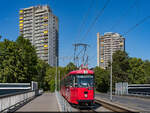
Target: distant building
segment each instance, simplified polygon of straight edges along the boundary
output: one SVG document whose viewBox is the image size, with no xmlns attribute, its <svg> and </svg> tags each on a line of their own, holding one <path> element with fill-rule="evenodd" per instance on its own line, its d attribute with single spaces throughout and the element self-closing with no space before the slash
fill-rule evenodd
<svg viewBox="0 0 150 113">
<path fill-rule="evenodd" d="M 19 12 L 20 16 L 19 18 L 19 22 L 20 34 L 23 35 L 24 38 L 29 39 L 31 43 L 35 46 L 38 57 L 45 61 L 51 66 L 56 66 L 56 62 L 58 64 L 58 59 L 56 61 L 56 58 L 58 58 L 58 18 L 53 14 L 52 13 L 52 12 L 48 5 L 42 6 L 38 5 L 40 6 L 34 6 L 22 9 Z"/>
<path fill-rule="evenodd" d="M 108 32 L 109 33 L 105 33 L 104 36 L 100 36 L 99 32 L 98 34 L 97 32 L 97 64 L 100 68 L 101 67 L 105 69 L 108 65 L 109 60 L 110 62 L 111 56 L 111 42 L 112 44 L 112 55 L 115 51 L 120 50 L 125 51 L 125 38 L 123 38 L 120 34 L 116 33 Z"/>
</svg>

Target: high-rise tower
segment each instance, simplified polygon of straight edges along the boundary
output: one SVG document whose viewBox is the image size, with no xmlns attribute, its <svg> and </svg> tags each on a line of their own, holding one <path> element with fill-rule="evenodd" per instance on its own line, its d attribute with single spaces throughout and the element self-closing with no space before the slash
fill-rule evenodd
<svg viewBox="0 0 150 113">
<path fill-rule="evenodd" d="M 27 8 L 21 9 L 19 12 L 20 15 L 19 20 L 20 34 L 23 35 L 24 38 L 29 39 L 31 43 L 35 46 L 38 57 L 45 61 L 51 66 L 56 66 L 56 62 L 58 65 L 58 18 L 54 15 L 49 7 L 50 6 L 44 5 L 46 6 L 42 6 L 38 5 L 40 6 L 34 6 Z"/>
<path fill-rule="evenodd" d="M 125 51 L 125 38 L 123 38 L 120 34 L 116 33 L 108 32 L 109 33 L 105 33 L 104 36 L 100 36 L 99 32 L 98 34 L 97 32 L 97 65 L 105 69 L 108 65 L 109 60 L 110 62 L 111 56 L 111 49 L 112 51 L 112 55 L 115 51 L 120 50 Z"/>
</svg>

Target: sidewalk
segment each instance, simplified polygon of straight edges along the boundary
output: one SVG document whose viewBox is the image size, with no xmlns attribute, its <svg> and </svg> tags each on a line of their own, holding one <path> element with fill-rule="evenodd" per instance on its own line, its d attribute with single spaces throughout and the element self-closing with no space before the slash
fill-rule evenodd
<svg viewBox="0 0 150 113">
<path fill-rule="evenodd" d="M 44 93 L 44 94 L 36 98 L 25 105 L 15 112 L 59 112 L 59 109 L 56 97 L 55 98 L 55 93 Z"/>
</svg>

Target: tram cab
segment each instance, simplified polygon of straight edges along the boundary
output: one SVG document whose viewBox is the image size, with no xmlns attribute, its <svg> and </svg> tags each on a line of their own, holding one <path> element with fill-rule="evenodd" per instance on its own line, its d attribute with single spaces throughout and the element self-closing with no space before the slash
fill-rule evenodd
<svg viewBox="0 0 150 113">
<path fill-rule="evenodd" d="M 61 82 L 61 94 L 66 98 L 69 103 L 83 105 L 92 105 L 92 104 L 94 101 L 94 72 L 91 70 L 85 69 L 81 69 L 79 70 L 72 71 L 66 76 L 65 76 Z"/>
</svg>

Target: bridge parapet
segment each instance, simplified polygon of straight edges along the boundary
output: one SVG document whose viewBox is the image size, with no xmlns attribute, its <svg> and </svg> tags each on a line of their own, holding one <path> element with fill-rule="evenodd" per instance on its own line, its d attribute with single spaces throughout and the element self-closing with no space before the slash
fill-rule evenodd
<svg viewBox="0 0 150 113">
<path fill-rule="evenodd" d="M 41 88 L 39 91 L 38 87 L 38 83 L 36 82 L 32 82 L 31 84 L 29 83 L 0 83 L 0 90 L 3 91 L 7 91 L 7 92 L 0 94 L 0 112 L 7 112 L 15 110 L 18 106 L 22 105 L 29 101 L 35 97 L 42 94 L 43 92 L 43 91 Z M 11 93 L 9 92 L 13 90 L 17 92 L 13 92 Z"/>
<path fill-rule="evenodd" d="M 0 112 L 5 112 L 10 111 L 15 108 L 15 107 L 24 103 L 35 97 L 35 91 L 26 91 L 24 92 L 19 92 L 5 95 L 1 95 L 0 98 Z"/>
<path fill-rule="evenodd" d="M 137 95 L 142 96 L 150 96 L 150 84 L 129 84 L 126 82 L 118 82 L 120 83 L 116 83 L 115 86 L 115 94 L 118 95 L 136 95 L 139 96 Z"/>
</svg>

